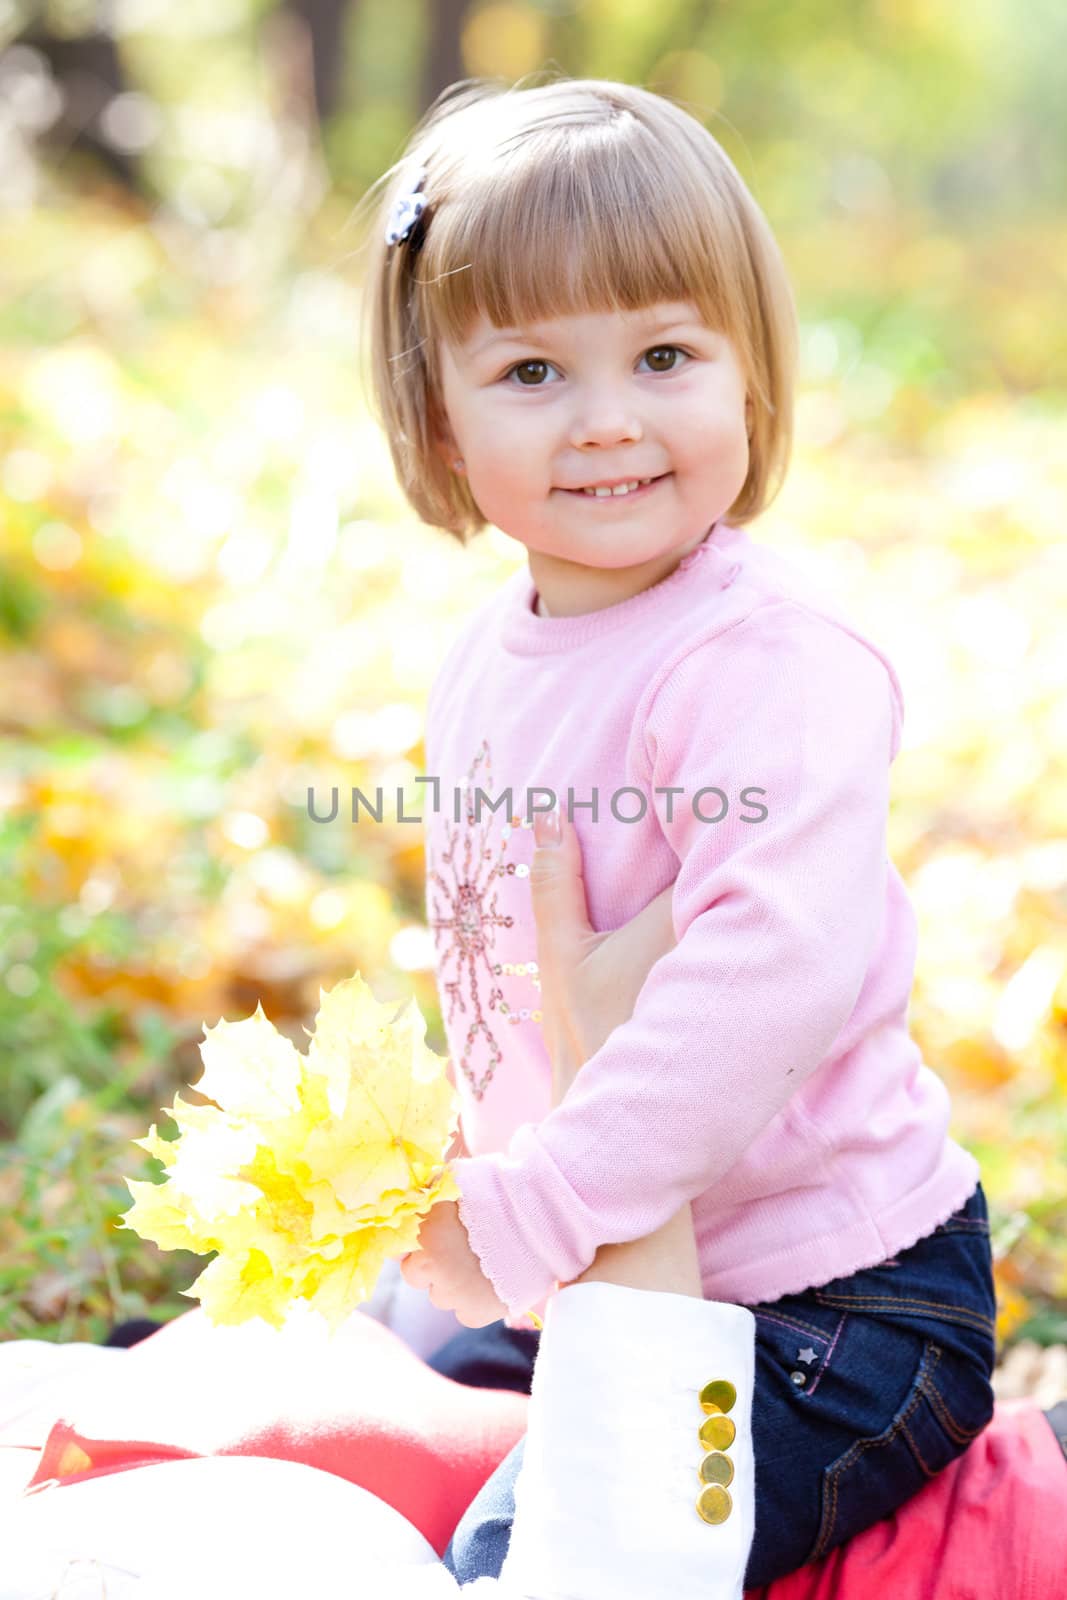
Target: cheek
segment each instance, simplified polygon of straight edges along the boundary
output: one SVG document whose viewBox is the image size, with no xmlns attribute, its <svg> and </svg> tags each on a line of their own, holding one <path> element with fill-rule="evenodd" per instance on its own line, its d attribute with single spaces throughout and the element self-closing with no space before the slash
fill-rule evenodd
<svg viewBox="0 0 1067 1600">
<path fill-rule="evenodd" d="M 486 416 L 482 423 L 482 435 L 489 451 L 500 463 L 508 465 L 512 470 L 521 471 L 525 462 L 539 459 L 545 452 L 547 442 L 553 431 L 542 412 L 535 405 L 525 408 L 504 406 Z"/>
<path fill-rule="evenodd" d="M 747 426 L 743 407 L 735 412 L 733 407 L 726 408 L 712 403 L 705 408 L 698 409 L 688 421 L 676 442 L 676 447 L 683 460 L 696 470 L 712 473 L 728 462 L 734 464 L 748 454 Z"/>
<path fill-rule="evenodd" d="M 549 473 L 548 463 L 551 453 L 535 421 L 506 412 L 480 417 L 471 431 L 472 448 L 466 459 L 473 480 L 480 480 L 484 489 L 489 490 L 495 485 L 504 493 L 509 486 L 541 486 Z"/>
</svg>

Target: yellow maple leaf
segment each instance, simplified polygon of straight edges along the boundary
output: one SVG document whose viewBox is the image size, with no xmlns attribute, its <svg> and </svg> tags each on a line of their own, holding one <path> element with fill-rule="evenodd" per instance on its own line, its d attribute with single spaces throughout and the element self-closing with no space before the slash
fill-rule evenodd
<svg viewBox="0 0 1067 1600">
<path fill-rule="evenodd" d="M 442 1060 L 425 1045 L 425 1021 L 413 999 L 402 1010 L 377 1002 L 359 973 L 320 995 L 320 1005 L 306 1056 L 280 1035 L 258 1007 L 253 1017 L 207 1029 L 200 1048 L 205 1070 L 195 1088 L 216 1104 L 192 1107 L 177 1096 L 169 1113 L 180 1128 L 177 1140 L 164 1141 L 154 1125 L 137 1143 L 167 1169 L 159 1185 L 126 1180 L 134 1201 L 122 1224 L 165 1249 L 219 1252 L 187 1291 L 215 1323 L 239 1323 L 255 1315 L 280 1328 L 295 1300 L 305 1301 L 335 1327 L 372 1292 L 384 1262 L 416 1248 L 421 1220 L 435 1202 L 460 1196 L 445 1158 L 458 1118 L 458 1101 Z"/>
</svg>

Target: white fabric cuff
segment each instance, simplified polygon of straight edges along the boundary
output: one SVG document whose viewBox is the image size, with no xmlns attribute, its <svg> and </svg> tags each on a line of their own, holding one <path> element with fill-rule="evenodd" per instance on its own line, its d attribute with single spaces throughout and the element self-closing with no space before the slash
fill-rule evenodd
<svg viewBox="0 0 1067 1600">
<path fill-rule="evenodd" d="M 603 1283 L 564 1287 L 549 1304 L 534 1372 L 523 1468 L 516 1483 L 516 1514 L 500 1584 L 505 1591 L 537 1600 L 644 1600 L 668 1592 L 673 1600 L 740 1600 L 754 1524 L 754 1466 L 751 1433 L 755 1321 L 742 1306 Z M 707 1452 L 698 1435 L 706 1416 L 698 1398 L 705 1383 L 725 1378 L 737 1391 L 729 1415 L 737 1434 L 726 1452 L 735 1470 L 728 1491 L 733 1506 L 725 1521 L 713 1526 L 702 1519 L 695 1506 L 702 1487 L 698 1469 Z"/>
</svg>

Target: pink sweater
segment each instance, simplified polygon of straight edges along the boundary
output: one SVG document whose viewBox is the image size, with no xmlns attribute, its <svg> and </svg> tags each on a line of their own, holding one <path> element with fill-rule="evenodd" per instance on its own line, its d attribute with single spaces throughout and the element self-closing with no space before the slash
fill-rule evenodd
<svg viewBox="0 0 1067 1600">
<path fill-rule="evenodd" d="M 907 1032 L 916 948 L 916 917 L 886 845 L 890 766 L 899 748 L 903 700 L 894 670 L 881 651 L 816 595 L 793 564 L 722 521 L 666 579 L 631 599 L 583 616 L 539 617 L 530 571 L 523 567 L 463 625 L 430 692 L 427 739 L 426 789 L 427 915 L 437 948 L 437 981 L 470 1158 L 456 1161 L 461 1220 L 512 1321 L 587 1267 L 600 1243 L 640 1238 L 692 1200 L 705 1297 L 740 1303 L 767 1301 L 880 1262 L 924 1236 L 964 1202 L 980 1178 L 976 1161 L 948 1136 L 949 1096 Z M 536 937 L 528 878 L 534 842 L 526 804 L 544 804 L 542 789 L 573 803 L 591 924 L 602 931 L 625 923 L 672 881 L 676 947 L 654 964 L 629 1019 L 583 1067 L 562 1104 L 550 1108 L 551 1069 L 540 1025 Z"/>
</svg>

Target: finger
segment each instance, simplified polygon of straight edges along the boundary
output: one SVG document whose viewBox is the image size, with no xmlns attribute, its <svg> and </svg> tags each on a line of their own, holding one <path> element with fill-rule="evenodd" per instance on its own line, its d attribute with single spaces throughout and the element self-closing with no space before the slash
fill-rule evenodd
<svg viewBox="0 0 1067 1600">
<path fill-rule="evenodd" d="M 410 1287 L 417 1288 L 422 1288 L 426 1285 L 429 1274 L 427 1261 L 424 1252 L 417 1251 L 409 1253 L 400 1259 L 400 1268 L 401 1274 Z"/>
<path fill-rule="evenodd" d="M 549 845 L 547 815 L 539 812 L 534 819 L 535 846 L 530 872 L 531 895 L 538 939 L 539 964 L 562 957 L 584 938 L 595 934 L 589 919 L 582 869 L 581 847 L 576 831 L 558 806 L 554 810 L 559 820 L 560 838 L 558 845 Z"/>
<path fill-rule="evenodd" d="M 454 1313 L 458 1321 L 465 1327 L 471 1329 L 481 1328 L 501 1319 L 499 1314 L 484 1309 L 478 1310 L 472 1307 L 454 1309 Z"/>
<path fill-rule="evenodd" d="M 457 1158 L 469 1158 L 470 1152 L 465 1140 L 461 1124 L 454 1133 L 451 1144 L 445 1156 L 445 1160 L 449 1162 Z"/>
</svg>

